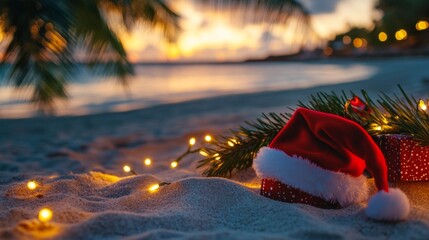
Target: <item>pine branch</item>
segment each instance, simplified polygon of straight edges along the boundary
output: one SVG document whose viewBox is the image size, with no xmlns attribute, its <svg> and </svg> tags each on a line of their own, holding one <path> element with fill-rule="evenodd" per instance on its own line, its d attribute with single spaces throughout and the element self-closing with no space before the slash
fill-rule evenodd
<svg viewBox="0 0 429 240">
<path fill-rule="evenodd" d="M 392 115 L 390 125 L 397 131 L 395 132 L 412 136 L 415 139 L 417 143 L 421 145 L 428 146 L 429 144 L 429 116 L 428 112 L 424 109 L 419 108 L 419 102 L 422 101 L 425 106 L 426 106 L 423 100 L 418 101 L 413 97 L 409 97 L 399 85 L 403 98 L 401 98 L 396 95 L 392 98 L 383 93 L 378 101 L 379 103 L 390 116 Z"/>
<path fill-rule="evenodd" d="M 297 106 L 338 115 L 351 120 L 359 124 L 372 136 L 376 136 L 382 134 L 404 134 L 412 136 L 420 145 L 429 145 L 429 114 L 425 110 L 418 107 L 419 102 L 414 98 L 407 95 L 403 89 L 399 86 L 402 94 L 402 98 L 396 95 L 392 98 L 383 93 L 379 96 L 379 100 L 373 101 L 366 91 L 362 90 L 361 94 L 364 100 L 359 100 L 364 108 L 357 108 L 354 104 L 351 99 L 356 99 L 357 95 L 352 92 L 348 96 L 344 91 L 339 95 L 333 92 L 329 93 L 320 92 L 309 97 L 308 103 L 298 102 Z M 205 176 L 212 176 L 229 177 L 233 172 L 246 169 L 252 166 L 253 160 L 260 148 L 268 145 L 290 118 L 292 114 L 286 113 L 278 114 L 274 113 L 264 114 L 254 122 L 245 122 L 245 126 L 241 126 L 236 130 L 232 130 L 230 136 L 222 136 L 215 139 L 210 147 L 200 148 L 206 153 L 207 157 L 199 161 L 198 168 L 206 168 L 203 173 Z"/>
<path fill-rule="evenodd" d="M 222 136 L 216 139 L 211 147 L 205 149 L 209 156 L 206 158 L 199 161 L 198 168 L 207 167 L 204 171 L 203 174 L 207 176 L 216 176 L 225 177 L 230 176 L 233 172 L 246 169 L 252 166 L 253 160 L 261 147 L 268 145 L 286 123 L 286 121 L 290 118 L 290 114 L 283 113 L 283 114 L 270 113 L 268 114 L 262 114 L 262 117 L 254 122 L 246 122 L 246 126 L 240 126 L 238 130 L 231 130 L 231 136 Z"/>
</svg>

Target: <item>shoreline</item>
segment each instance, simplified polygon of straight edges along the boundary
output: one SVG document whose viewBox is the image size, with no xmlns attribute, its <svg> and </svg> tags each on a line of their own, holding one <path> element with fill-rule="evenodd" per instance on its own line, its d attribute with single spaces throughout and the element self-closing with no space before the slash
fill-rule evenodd
<svg viewBox="0 0 429 240">
<path fill-rule="evenodd" d="M 121 113 L 131 112 L 160 107 L 161 109 L 168 105 L 180 106 L 183 102 L 184 105 L 202 101 L 205 102 L 213 100 L 222 102 L 228 99 L 238 98 L 242 95 L 244 97 L 254 98 L 260 96 L 264 96 L 271 93 L 275 95 L 282 94 L 286 95 L 288 91 L 305 91 L 312 93 L 316 92 L 319 88 L 323 91 L 330 91 L 330 89 L 346 90 L 366 89 L 371 92 L 374 87 L 370 84 L 360 83 L 357 82 L 374 81 L 375 88 L 381 89 L 385 89 L 390 86 L 402 83 L 403 87 L 407 88 L 405 78 L 411 78 L 415 82 L 422 80 L 422 82 L 428 81 L 429 77 L 429 71 L 423 68 L 429 64 L 429 58 L 380 59 L 376 59 L 368 64 L 368 61 L 361 61 L 351 60 L 346 62 L 345 67 L 349 64 L 368 66 L 374 66 L 375 72 L 366 79 L 343 83 L 322 83 L 310 86 L 305 85 L 291 89 L 277 90 L 271 90 L 259 92 L 253 92 L 256 90 L 250 90 L 250 92 L 236 93 L 218 93 L 218 96 L 204 97 L 196 97 L 195 99 L 174 101 L 170 103 L 160 100 L 159 103 L 147 103 L 141 102 L 137 99 L 132 101 L 127 108 L 132 109 L 123 111 L 119 110 L 101 110 L 104 108 L 97 109 L 98 107 L 94 108 L 93 113 L 84 111 L 84 113 L 79 114 L 79 110 L 75 108 L 76 114 L 69 114 L 54 116 L 39 116 L 17 117 L 10 116 L 6 114 L 2 117 L 0 113 L 0 120 L 35 119 L 41 118 L 46 119 L 52 118 L 75 117 L 81 117 L 93 115 Z M 295 103 L 299 100 L 304 100 L 310 94 L 305 95 L 305 92 L 300 94 Z M 338 63 L 338 60 L 327 60 L 322 62 L 327 65 Z M 384 64 L 390 65 L 391 71 L 384 66 Z M 393 78 L 391 83 L 384 78 Z M 426 87 L 424 83 L 416 83 Z M 378 84 L 385 81 L 388 84 Z M 421 95 L 422 90 L 417 93 Z M 345 86 L 343 89 L 338 86 Z M 267 64 L 277 64 L 272 62 Z M 349 88 L 346 84 L 351 84 Z M 405 79 L 397 79 L 401 77 Z M 145 104 L 149 104 L 142 108 Z M 241 106 L 237 105 L 238 109 Z M 307 64 L 313 64 L 311 62 Z"/>
</svg>

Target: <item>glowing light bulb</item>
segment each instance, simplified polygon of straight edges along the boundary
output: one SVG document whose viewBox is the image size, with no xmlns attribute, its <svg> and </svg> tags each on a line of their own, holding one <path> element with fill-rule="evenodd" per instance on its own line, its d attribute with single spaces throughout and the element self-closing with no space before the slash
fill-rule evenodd
<svg viewBox="0 0 429 240">
<path fill-rule="evenodd" d="M 378 36 L 379 40 L 379 41 L 384 42 L 386 41 L 388 37 L 386 33 L 384 32 L 380 32 Z"/>
<path fill-rule="evenodd" d="M 360 38 L 355 38 L 353 41 L 353 46 L 356 48 L 361 48 L 363 45 L 363 40 Z"/>
<path fill-rule="evenodd" d="M 44 208 L 39 211 L 38 218 L 41 222 L 45 223 L 51 220 L 53 216 L 53 214 L 52 210 L 48 209 L 49 208 Z"/>
<path fill-rule="evenodd" d="M 152 162 L 150 158 L 148 158 L 144 160 L 144 164 L 147 166 L 151 165 Z"/>
<path fill-rule="evenodd" d="M 178 166 L 178 162 L 177 161 L 173 161 L 173 163 L 172 161 L 170 165 L 171 167 L 172 168 L 176 168 Z"/>
<path fill-rule="evenodd" d="M 202 150 L 199 151 L 200 155 L 208 157 L 206 156 L 209 156 L 209 154 Z"/>
<path fill-rule="evenodd" d="M 426 21 L 423 20 L 416 23 L 416 29 L 420 31 L 424 30 L 428 28 L 429 28 L 429 23 Z"/>
<path fill-rule="evenodd" d="M 213 156 L 215 160 L 220 160 L 221 158 L 221 157 L 219 153 L 215 153 Z"/>
<path fill-rule="evenodd" d="M 38 185 L 37 182 L 36 183 L 33 179 L 31 182 L 30 180 L 27 184 L 27 188 L 31 190 L 32 190 L 36 189 Z"/>
<path fill-rule="evenodd" d="M 420 98 L 419 103 L 418 105 L 420 109 L 424 111 L 427 110 L 427 106 L 423 100 L 421 99 Z"/>
<path fill-rule="evenodd" d="M 379 125 L 375 125 L 374 128 L 374 130 L 379 131 L 383 130 L 381 129 L 383 128 Z"/>
<path fill-rule="evenodd" d="M 131 167 L 128 165 L 124 165 L 123 167 L 123 171 L 127 173 L 129 173 L 131 171 Z"/>
<path fill-rule="evenodd" d="M 407 38 L 407 34 L 406 30 L 402 29 L 398 30 L 395 34 L 395 38 L 398 40 L 405 40 Z"/>
<path fill-rule="evenodd" d="M 157 188 L 158 190 L 160 186 L 158 185 L 160 184 L 155 184 L 153 185 L 152 185 L 148 188 L 150 189 L 148 190 L 152 192 L 157 190 Z"/>
<path fill-rule="evenodd" d="M 234 147 L 235 144 L 231 141 L 228 141 L 228 145 L 231 147 Z"/>
<path fill-rule="evenodd" d="M 204 139 L 205 139 L 205 141 L 209 142 L 213 139 L 212 138 L 210 135 L 206 135 Z"/>
<path fill-rule="evenodd" d="M 193 136 L 191 139 L 190 137 L 189 144 L 191 146 L 195 145 L 196 141 L 196 140 Z"/>
</svg>

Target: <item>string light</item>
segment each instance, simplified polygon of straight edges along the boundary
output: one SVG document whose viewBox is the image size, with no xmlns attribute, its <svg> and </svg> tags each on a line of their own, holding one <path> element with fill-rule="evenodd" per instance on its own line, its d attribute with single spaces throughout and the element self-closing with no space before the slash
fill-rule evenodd
<svg viewBox="0 0 429 240">
<path fill-rule="evenodd" d="M 35 190 L 36 189 L 38 185 L 36 181 L 32 180 L 33 181 L 29 181 L 27 184 L 27 188 L 31 190 Z"/>
<path fill-rule="evenodd" d="M 157 190 L 158 188 L 159 190 L 160 185 L 158 184 L 154 184 L 149 187 L 149 191 L 151 191 L 152 192 Z"/>
<path fill-rule="evenodd" d="M 170 167 L 172 168 L 176 168 L 178 166 L 178 162 L 177 161 L 173 161 L 172 163 L 171 161 Z"/>
<path fill-rule="evenodd" d="M 191 139 L 190 137 L 189 144 L 191 146 L 195 145 L 196 141 L 196 140 L 193 136 Z"/>
<path fill-rule="evenodd" d="M 202 150 L 199 151 L 200 155 L 207 157 L 209 154 Z"/>
<path fill-rule="evenodd" d="M 53 211 L 48 208 L 44 208 L 39 211 L 38 218 L 42 223 L 46 223 L 50 221 L 51 220 L 53 216 Z"/>
<path fill-rule="evenodd" d="M 128 165 L 124 165 L 123 167 L 123 171 L 127 173 L 131 172 L 131 167 Z"/>
<path fill-rule="evenodd" d="M 421 99 L 420 98 L 418 105 L 419 108 L 424 111 L 427 110 L 427 106 L 423 100 Z"/>
<path fill-rule="evenodd" d="M 205 139 L 205 141 L 209 142 L 213 139 L 212 138 L 210 135 L 206 135 L 204 139 Z"/>
<path fill-rule="evenodd" d="M 220 153 L 215 153 L 213 156 L 215 160 L 220 160 L 221 158 L 222 157 L 218 154 Z"/>
<path fill-rule="evenodd" d="M 228 145 L 231 147 L 234 147 L 235 144 L 231 141 L 228 141 Z"/>
<path fill-rule="evenodd" d="M 132 173 L 133 175 L 137 175 L 137 174 L 134 170 L 133 171 L 129 165 L 124 165 L 123 167 L 123 171 L 127 173 Z"/>
<path fill-rule="evenodd" d="M 383 130 L 382 129 L 382 127 L 380 125 L 376 124 L 374 124 L 374 130 L 379 131 Z"/>
<path fill-rule="evenodd" d="M 152 162 L 150 158 L 146 158 L 144 161 L 144 164 L 147 166 L 151 165 Z"/>
</svg>

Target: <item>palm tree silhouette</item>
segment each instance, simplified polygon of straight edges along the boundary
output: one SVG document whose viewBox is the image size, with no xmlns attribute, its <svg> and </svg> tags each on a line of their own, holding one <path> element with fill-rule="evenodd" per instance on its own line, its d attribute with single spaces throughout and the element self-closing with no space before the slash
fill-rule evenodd
<svg viewBox="0 0 429 240">
<path fill-rule="evenodd" d="M 109 18 L 115 16 L 116 23 L 128 31 L 137 23 L 141 22 L 150 27 L 161 30 L 168 41 L 174 41 L 180 32 L 179 15 L 170 8 L 167 1 L 161 0 L 12 0 L 0 0 L 0 32 L 3 36 L 1 46 L 3 45 L 2 64 L 7 66 L 6 82 L 18 89 L 24 89 L 31 96 L 31 100 L 41 112 L 50 113 L 54 111 L 56 99 L 67 99 L 67 85 L 76 70 L 77 63 L 82 62 L 98 70 L 106 75 L 117 76 L 121 83 L 126 84 L 128 76 L 133 75 L 133 67 L 127 58 L 127 54 L 116 32 L 109 22 Z M 308 27 L 307 14 L 303 7 L 296 0 L 194 0 L 197 4 L 214 9 L 234 11 L 238 9 L 251 13 L 254 21 L 280 22 L 286 24 L 289 20 L 290 16 L 294 16 Z"/>
</svg>

